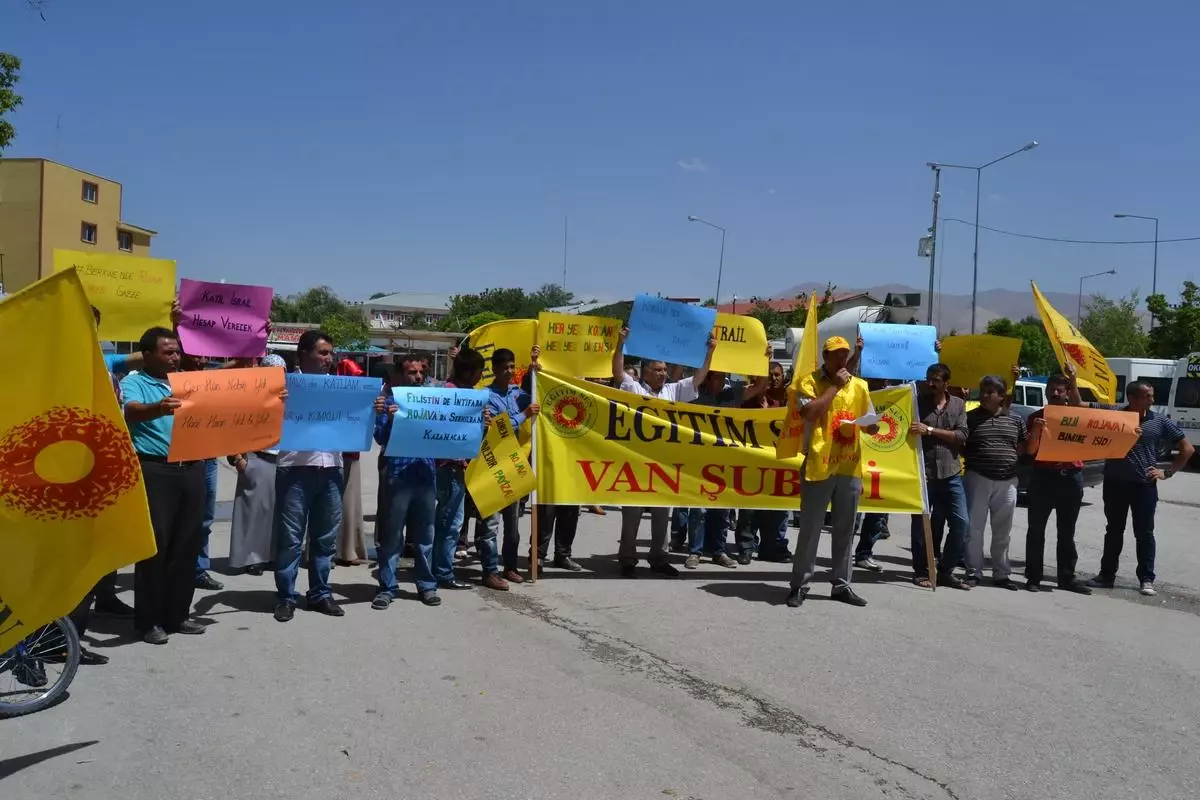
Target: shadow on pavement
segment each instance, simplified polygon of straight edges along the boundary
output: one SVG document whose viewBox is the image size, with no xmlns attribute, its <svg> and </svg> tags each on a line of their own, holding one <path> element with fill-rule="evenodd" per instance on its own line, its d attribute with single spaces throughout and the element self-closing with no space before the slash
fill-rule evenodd
<svg viewBox="0 0 1200 800">
<path fill-rule="evenodd" d="M 22 770 L 59 756 L 68 754 L 93 745 L 97 744 L 99 740 L 90 740 L 60 746 L 6 759 L 0 760 L 0 781 Z"/>
</svg>

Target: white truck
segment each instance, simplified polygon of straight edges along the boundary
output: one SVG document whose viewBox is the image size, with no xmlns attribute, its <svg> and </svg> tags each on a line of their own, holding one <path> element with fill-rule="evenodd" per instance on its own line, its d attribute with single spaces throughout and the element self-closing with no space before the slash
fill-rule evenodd
<svg viewBox="0 0 1200 800">
<path fill-rule="evenodd" d="M 1193 459 L 1191 466 L 1200 469 L 1200 351 L 1178 360 L 1171 388 L 1169 404 L 1166 412 L 1168 416 L 1176 421 L 1183 430 L 1187 438 L 1198 450 L 1198 454 Z"/>
</svg>

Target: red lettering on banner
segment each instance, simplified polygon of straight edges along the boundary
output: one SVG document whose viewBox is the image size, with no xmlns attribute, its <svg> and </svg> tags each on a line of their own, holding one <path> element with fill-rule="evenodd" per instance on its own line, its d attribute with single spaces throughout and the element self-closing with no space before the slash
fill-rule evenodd
<svg viewBox="0 0 1200 800">
<path fill-rule="evenodd" d="M 602 484 L 607 483 L 603 490 L 610 492 L 637 493 L 657 493 L 659 480 L 664 485 L 664 489 L 669 490 L 671 494 L 678 495 L 680 491 L 683 465 L 679 464 L 668 465 L 673 469 L 673 474 L 663 465 L 653 462 L 648 462 L 642 465 L 644 472 L 639 475 L 632 463 L 627 462 L 621 465 L 609 481 L 605 481 L 614 462 L 610 461 L 599 462 L 579 461 L 578 463 L 592 492 L 600 490 Z M 593 466 L 598 463 L 604 466 L 598 476 Z"/>
<path fill-rule="evenodd" d="M 699 490 L 703 494 L 711 500 L 716 500 L 725 490 L 727 485 L 723 476 L 723 469 L 722 465 L 710 464 L 702 467 L 701 472 L 702 483 Z M 707 487 L 703 482 L 712 483 L 711 488 Z"/>
<path fill-rule="evenodd" d="M 863 492 L 867 499 L 880 500 L 881 498 L 880 488 L 882 471 L 874 469 L 878 464 L 874 461 L 867 461 L 867 467 L 864 471 L 869 478 L 868 482 L 863 487 Z"/>
<path fill-rule="evenodd" d="M 743 477 L 748 468 L 744 466 L 734 466 L 732 482 L 735 493 L 744 496 L 749 496 L 761 494 L 765 488 L 766 480 L 766 471 L 771 468 L 763 467 L 758 468 L 759 476 L 758 487 L 751 490 L 744 486 Z"/>
<path fill-rule="evenodd" d="M 664 482 L 673 494 L 678 495 L 680 491 L 681 481 L 682 464 L 674 464 L 674 477 L 672 478 L 660 464 L 654 463 L 649 463 L 649 487 L 651 492 L 656 491 L 654 481 L 656 476 Z"/>
<path fill-rule="evenodd" d="M 591 466 L 596 462 L 584 461 L 578 461 L 591 490 L 591 491 L 596 492 L 601 482 L 614 462 L 608 461 L 602 462 L 604 469 L 599 477 L 595 476 Z"/>
<path fill-rule="evenodd" d="M 801 492 L 801 478 L 799 469 L 775 469 L 775 481 L 773 495 L 779 497 L 798 497 Z"/>
</svg>

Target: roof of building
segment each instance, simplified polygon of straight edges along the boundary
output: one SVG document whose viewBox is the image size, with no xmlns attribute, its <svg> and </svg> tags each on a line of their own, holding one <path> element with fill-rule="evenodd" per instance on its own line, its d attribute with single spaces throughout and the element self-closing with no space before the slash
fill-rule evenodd
<svg viewBox="0 0 1200 800">
<path fill-rule="evenodd" d="M 151 236 L 156 236 L 159 232 L 124 221 L 120 221 L 118 224 L 119 229 L 126 230 Z"/>
<path fill-rule="evenodd" d="M 592 299 L 552 308 L 546 310 L 555 313 L 565 313 L 586 315 L 597 309 L 624 303 L 632 304 L 633 298 L 622 299 L 607 297 L 592 297 Z M 699 298 L 685 297 L 667 297 L 666 299 L 678 302 L 695 304 L 699 302 Z"/>
<path fill-rule="evenodd" d="M 806 307 L 808 298 L 804 296 L 790 298 L 748 298 L 743 301 L 721 304 L 717 310 L 723 313 L 733 313 L 735 308 L 741 308 L 745 314 L 759 305 L 764 305 L 774 311 L 785 313 L 800 308 Z M 877 305 L 881 302 L 865 291 L 834 296 L 831 301 L 836 304 L 858 299 L 863 299 L 867 305 Z"/>
<path fill-rule="evenodd" d="M 430 293 L 398 292 L 362 302 L 364 306 L 395 309 L 415 309 L 439 311 L 447 311 L 456 293 Z"/>
</svg>

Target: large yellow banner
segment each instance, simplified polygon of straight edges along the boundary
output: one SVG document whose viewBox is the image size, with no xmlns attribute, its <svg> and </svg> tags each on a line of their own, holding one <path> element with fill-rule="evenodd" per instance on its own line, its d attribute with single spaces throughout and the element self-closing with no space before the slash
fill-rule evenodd
<svg viewBox="0 0 1200 800">
<path fill-rule="evenodd" d="M 648 398 L 543 372 L 537 375 L 535 392 L 542 409 L 536 418 L 536 466 L 538 502 L 553 504 L 661 506 L 767 509 L 798 509 L 801 504 L 801 458 L 777 459 L 774 444 L 785 423 L 786 409 L 749 410 L 717 408 Z M 913 418 L 913 388 L 909 385 L 871 393 L 880 418 L 880 432 L 874 437 L 862 434 L 863 510 L 920 514 L 925 506 L 917 440 L 907 434 Z"/>
<path fill-rule="evenodd" d="M 1078 387 L 1091 389 L 1101 403 L 1114 403 L 1116 380 L 1104 357 L 1069 320 L 1061 314 L 1048 302 L 1035 283 L 1031 282 L 1032 290 L 1043 324 L 1060 365 L 1065 371 L 1068 359 L 1076 370 Z"/>
<path fill-rule="evenodd" d="M 494 377 L 492 372 L 491 359 L 494 352 L 499 349 L 509 349 L 514 353 L 517 369 L 516 381 L 519 382 L 530 361 L 530 355 L 537 337 L 537 321 L 530 319 L 501 320 L 486 324 L 471 331 L 467 336 L 468 345 L 482 354 L 485 361 L 483 375 L 476 388 L 483 388 L 492 383 Z"/>
<path fill-rule="evenodd" d="M 140 465 L 132 447 L 100 350 L 85 290 L 74 269 L 44 279 L 0 303 L 0 337 L 35 368 L 23 371 L 21 380 L 0 383 L 0 655 L 45 623 L 69 613 L 107 572 L 154 555 L 155 548 Z M 54 366 L 70 365 L 70 380 Z"/>
<path fill-rule="evenodd" d="M 93 253 L 56 249 L 53 253 L 53 266 L 56 273 L 75 267 L 89 301 L 101 312 L 100 338 L 116 341 L 138 341 L 147 329 L 157 326 L 171 327 L 170 311 L 176 292 L 175 261 L 118 254 Z"/>
<path fill-rule="evenodd" d="M 534 474 L 522 446 L 507 414 L 491 419 L 478 457 L 469 462 L 464 478 L 466 486 L 481 516 L 488 517 L 528 495 L 534 488 Z"/>
</svg>

